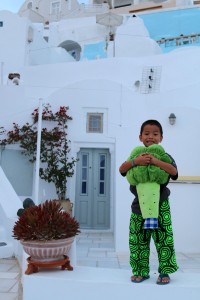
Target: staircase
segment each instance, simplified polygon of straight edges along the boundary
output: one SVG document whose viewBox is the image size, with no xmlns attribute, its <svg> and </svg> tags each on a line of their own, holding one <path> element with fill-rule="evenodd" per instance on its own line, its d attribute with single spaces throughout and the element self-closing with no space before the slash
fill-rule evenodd
<svg viewBox="0 0 200 300">
<path fill-rule="evenodd" d="M 12 186 L 8 180 L 1 167 L 0 168 L 0 183 L 1 181 L 0 188 L 0 258 L 6 258 L 11 257 L 16 254 L 15 253 L 15 249 L 17 248 L 17 243 L 18 242 L 13 239 L 12 234 L 13 227 L 17 219 L 17 213 L 18 209 L 22 207 L 22 205 L 21 201 L 14 190 Z"/>
<path fill-rule="evenodd" d="M 0 226 L 0 259 L 4 258 L 8 258 L 13 256 L 14 254 L 14 250 L 13 243 L 10 241 L 8 239 L 6 235 L 6 231 L 4 227 L 2 226 Z"/>
</svg>

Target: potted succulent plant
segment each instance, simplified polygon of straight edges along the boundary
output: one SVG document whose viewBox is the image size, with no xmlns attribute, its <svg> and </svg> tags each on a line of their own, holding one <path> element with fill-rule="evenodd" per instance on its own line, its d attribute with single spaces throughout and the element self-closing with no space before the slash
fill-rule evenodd
<svg viewBox="0 0 200 300">
<path fill-rule="evenodd" d="M 43 204 L 31 206 L 25 209 L 16 222 L 13 228 L 13 237 L 18 240 L 19 240 L 22 245 L 25 252 L 30 256 L 28 259 L 29 265 L 25 273 L 30 274 L 38 271 L 38 267 L 48 267 L 61 265 L 63 270 L 66 268 L 70 270 L 74 269 L 70 265 L 69 259 L 67 255 L 70 249 L 75 237 L 79 232 L 79 224 L 74 217 L 72 218 L 67 212 L 63 211 L 60 203 L 53 200 L 46 200 Z"/>
</svg>

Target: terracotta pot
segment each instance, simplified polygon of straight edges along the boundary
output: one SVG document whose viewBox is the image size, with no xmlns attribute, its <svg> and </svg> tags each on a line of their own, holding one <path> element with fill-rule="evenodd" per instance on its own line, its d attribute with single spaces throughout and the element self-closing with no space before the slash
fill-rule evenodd
<svg viewBox="0 0 200 300">
<path fill-rule="evenodd" d="M 31 256 L 31 261 L 35 261 L 39 262 L 39 261 L 43 262 L 52 261 L 58 261 L 63 259 L 64 258 L 62 257 L 67 255 L 70 249 L 75 237 L 73 235 L 73 237 L 62 239 L 47 241 L 26 241 L 20 240 L 24 250 L 27 254 Z"/>
<path fill-rule="evenodd" d="M 73 203 L 68 199 L 64 199 L 66 200 L 59 200 L 61 204 L 61 206 L 66 212 L 70 214 L 71 217 L 72 215 Z"/>
</svg>

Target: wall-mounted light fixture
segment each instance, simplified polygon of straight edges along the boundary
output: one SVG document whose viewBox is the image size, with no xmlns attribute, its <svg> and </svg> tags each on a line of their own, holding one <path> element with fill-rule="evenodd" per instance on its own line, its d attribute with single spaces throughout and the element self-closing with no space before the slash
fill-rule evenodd
<svg viewBox="0 0 200 300">
<path fill-rule="evenodd" d="M 137 92 L 139 92 L 140 86 L 140 80 L 136 80 L 134 84 L 135 90 Z"/>
<path fill-rule="evenodd" d="M 139 88 L 140 86 L 140 80 L 136 80 L 134 84 L 136 88 Z"/>
<path fill-rule="evenodd" d="M 169 116 L 169 121 L 170 125 L 174 125 L 176 121 L 176 117 L 174 113 L 171 113 Z"/>
</svg>

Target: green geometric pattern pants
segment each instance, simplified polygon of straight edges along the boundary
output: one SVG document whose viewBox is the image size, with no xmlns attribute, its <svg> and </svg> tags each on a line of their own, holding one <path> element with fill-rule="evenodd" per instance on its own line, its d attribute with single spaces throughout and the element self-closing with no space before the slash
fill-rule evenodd
<svg viewBox="0 0 200 300">
<path fill-rule="evenodd" d="M 141 215 L 138 215 L 133 213 L 131 214 L 129 232 L 130 263 L 132 269 L 132 273 L 135 275 L 147 276 L 149 273 L 150 241 L 152 236 L 154 241 L 156 248 L 158 256 L 159 265 L 158 272 L 162 274 L 169 274 L 175 272 L 178 268 L 176 261 L 176 257 L 174 247 L 174 242 L 173 235 L 171 218 L 170 207 L 168 199 L 161 202 L 159 212 L 159 216 L 158 220 L 159 224 L 159 229 L 143 229 L 144 220 Z"/>
</svg>

